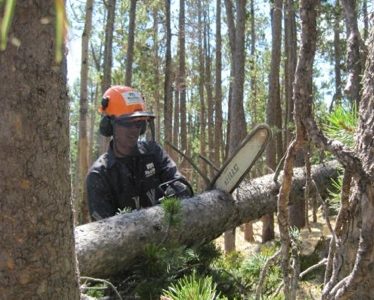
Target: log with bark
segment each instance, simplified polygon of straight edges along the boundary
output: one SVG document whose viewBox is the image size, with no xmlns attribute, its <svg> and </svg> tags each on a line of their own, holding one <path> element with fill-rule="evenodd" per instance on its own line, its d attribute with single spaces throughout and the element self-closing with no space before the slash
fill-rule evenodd
<svg viewBox="0 0 374 300">
<path fill-rule="evenodd" d="M 223 191 L 217 190 L 208 191 L 189 199 L 182 200 L 181 207 L 181 224 L 170 228 L 164 219 L 164 212 L 162 206 L 156 206 L 90 223 L 76 227 L 75 234 L 77 255 L 81 275 L 105 278 L 129 268 L 133 262 L 144 253 L 146 245 L 151 243 L 158 244 L 166 240 L 186 245 L 192 245 L 210 241 L 216 238 L 226 231 L 247 222 L 258 219 L 262 216 L 276 211 L 277 203 L 277 196 L 282 176 L 279 177 L 279 182 L 274 182 L 272 174 L 242 183 L 234 193 L 235 197 Z M 339 165 L 335 161 L 312 167 L 312 175 L 322 197 L 326 196 L 327 190 L 331 183 L 331 178 L 337 178 Z M 299 201 L 303 198 L 304 193 L 303 189 L 305 181 L 304 169 L 300 168 L 295 168 L 290 202 Z"/>
</svg>

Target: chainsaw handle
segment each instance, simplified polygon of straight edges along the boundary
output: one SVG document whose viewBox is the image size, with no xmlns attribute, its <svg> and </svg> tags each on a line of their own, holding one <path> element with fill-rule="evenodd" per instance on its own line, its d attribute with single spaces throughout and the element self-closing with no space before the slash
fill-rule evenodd
<svg viewBox="0 0 374 300">
<path fill-rule="evenodd" d="M 161 191 L 164 196 L 164 197 L 160 199 L 160 200 L 166 197 L 173 197 L 173 196 L 177 197 L 181 196 L 181 194 L 187 191 L 187 192 L 191 198 L 194 194 L 194 192 L 192 187 L 187 180 L 182 177 L 178 177 L 180 178 L 175 178 L 159 185 L 158 187 Z M 186 186 L 186 189 L 178 191 L 173 184 L 176 182 L 179 182 Z M 169 187 L 176 193 L 172 194 L 166 194 L 166 190 L 167 191 Z"/>
</svg>

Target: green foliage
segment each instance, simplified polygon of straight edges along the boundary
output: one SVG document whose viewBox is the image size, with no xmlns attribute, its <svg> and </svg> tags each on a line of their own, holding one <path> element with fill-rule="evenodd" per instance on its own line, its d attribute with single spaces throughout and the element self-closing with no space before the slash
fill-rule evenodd
<svg viewBox="0 0 374 300">
<path fill-rule="evenodd" d="M 241 268 L 241 272 L 248 283 L 249 281 L 252 288 L 252 293 L 255 292 L 256 286 L 261 272 L 267 260 L 271 256 L 261 252 L 250 257 L 244 261 Z M 269 296 L 276 291 L 277 287 L 281 283 L 282 279 L 282 275 L 281 270 L 279 266 L 271 266 L 266 277 L 263 289 L 263 296 Z"/>
<path fill-rule="evenodd" d="M 216 284 L 213 282 L 212 277 L 200 277 L 196 275 L 196 272 L 194 272 L 190 275 L 185 276 L 169 287 L 168 290 L 165 290 L 163 295 L 173 300 L 192 300 L 199 299 L 199 300 L 228 299 L 225 297 L 221 297 L 219 293 L 216 290 Z"/>
<path fill-rule="evenodd" d="M 341 192 L 343 183 L 343 175 L 341 175 L 336 179 L 338 180 L 332 179 L 332 188 L 328 190 L 329 198 L 328 196 L 327 204 L 329 211 L 330 214 L 335 214 L 339 211 L 340 207 Z"/>
<path fill-rule="evenodd" d="M 289 231 L 291 242 L 291 247 L 297 250 L 298 248 L 299 250 L 301 246 L 301 242 L 300 231 L 296 226 L 292 226 Z"/>
<path fill-rule="evenodd" d="M 358 118 L 356 108 L 351 109 L 347 109 L 342 106 L 337 106 L 331 113 L 324 116 L 324 119 L 326 124 L 324 128 L 325 132 L 330 138 L 335 139 L 343 143 L 347 146 L 352 147 L 354 146 L 354 135 L 358 121 Z"/>
<path fill-rule="evenodd" d="M 213 244 L 202 245 L 195 248 L 188 248 L 177 245 L 158 245 L 152 244 L 146 246 L 145 255 L 135 267 L 129 277 L 133 278 L 133 286 L 129 288 L 132 290 L 131 294 L 135 294 L 143 299 L 157 299 L 161 295 L 162 291 L 182 277 L 190 274 L 195 271 L 199 274 L 203 274 L 207 267 L 207 262 L 214 260 L 218 253 Z"/>
<path fill-rule="evenodd" d="M 214 263 L 210 271 L 214 280 L 217 284 L 217 290 L 223 295 L 231 299 L 253 299 L 260 274 L 268 258 L 274 254 L 278 246 L 263 246 L 260 252 L 245 258 L 242 254 L 235 252 L 231 253 L 225 257 L 222 257 Z M 282 274 L 279 266 L 272 266 L 269 271 L 266 278 L 263 289 L 263 299 L 275 299 L 273 295 L 282 280 Z"/>
<path fill-rule="evenodd" d="M 5 6 L 4 13 L 3 17 L 1 21 L 0 32 L 0 50 L 5 50 L 7 44 L 8 34 L 12 21 L 16 4 L 16 0 L 5 0 Z M 2 6 L 4 0 L 0 1 L 0 6 Z"/>
<path fill-rule="evenodd" d="M 223 255 L 221 251 L 216 245 L 214 242 L 209 242 L 211 243 L 206 243 L 194 248 L 194 252 L 196 253 L 196 259 L 194 262 L 195 265 L 197 265 L 201 266 L 200 271 L 203 272 L 210 267 L 211 263 L 212 264 Z"/>
<path fill-rule="evenodd" d="M 266 262 L 267 256 L 266 256 L 262 254 L 256 254 L 252 256 L 251 255 L 250 259 L 243 261 L 243 266 L 242 264 L 241 270 L 246 276 L 246 277 L 251 279 L 252 280 L 259 277 L 260 274 L 262 269 Z"/>
<path fill-rule="evenodd" d="M 165 222 L 170 226 L 177 226 L 180 224 L 181 218 L 181 214 L 180 216 L 181 210 L 181 203 L 180 199 L 173 197 L 168 197 L 163 199 L 161 203 L 161 207 L 164 209 L 165 215 Z"/>
<path fill-rule="evenodd" d="M 118 208 L 117 213 L 116 211 L 116 215 L 120 215 L 129 213 L 133 210 L 132 209 L 131 207 L 125 207 L 122 209 Z"/>
<path fill-rule="evenodd" d="M 318 120 L 319 125 L 328 138 L 339 141 L 345 145 L 352 148 L 354 145 L 354 135 L 358 121 L 357 112 L 355 108 L 351 109 L 341 105 L 337 105 L 332 112 L 328 113 L 326 108 L 321 108 L 316 111 L 316 116 Z M 333 155 L 329 152 L 324 152 L 316 155 L 324 155 L 324 157 L 329 158 Z M 314 163 L 319 162 L 321 158 L 313 156 L 311 162 Z"/>
<path fill-rule="evenodd" d="M 104 283 L 97 283 L 91 286 L 86 286 L 85 288 L 86 290 L 85 295 L 96 298 L 99 298 L 104 297 L 105 293 L 104 295 L 105 290 L 109 287 Z"/>
</svg>

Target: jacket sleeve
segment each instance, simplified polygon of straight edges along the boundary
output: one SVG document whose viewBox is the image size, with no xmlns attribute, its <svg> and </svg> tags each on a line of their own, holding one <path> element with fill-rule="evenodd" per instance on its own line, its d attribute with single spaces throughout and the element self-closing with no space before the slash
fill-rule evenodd
<svg viewBox="0 0 374 300">
<path fill-rule="evenodd" d="M 87 187 L 87 192 L 90 215 L 95 221 L 115 215 L 116 209 L 113 203 L 113 197 L 109 185 L 106 181 L 101 174 L 94 172 L 90 172 L 87 177 L 86 183 Z"/>
</svg>

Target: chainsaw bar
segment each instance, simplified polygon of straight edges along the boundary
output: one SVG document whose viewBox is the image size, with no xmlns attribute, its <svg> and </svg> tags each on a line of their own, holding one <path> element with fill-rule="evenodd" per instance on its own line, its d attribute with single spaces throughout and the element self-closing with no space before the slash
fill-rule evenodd
<svg viewBox="0 0 374 300">
<path fill-rule="evenodd" d="M 263 124 L 255 127 L 246 137 L 232 156 L 226 161 L 210 184 L 209 189 L 220 189 L 232 193 L 237 187 L 264 151 L 271 137 L 271 131 L 268 125 Z"/>
</svg>

